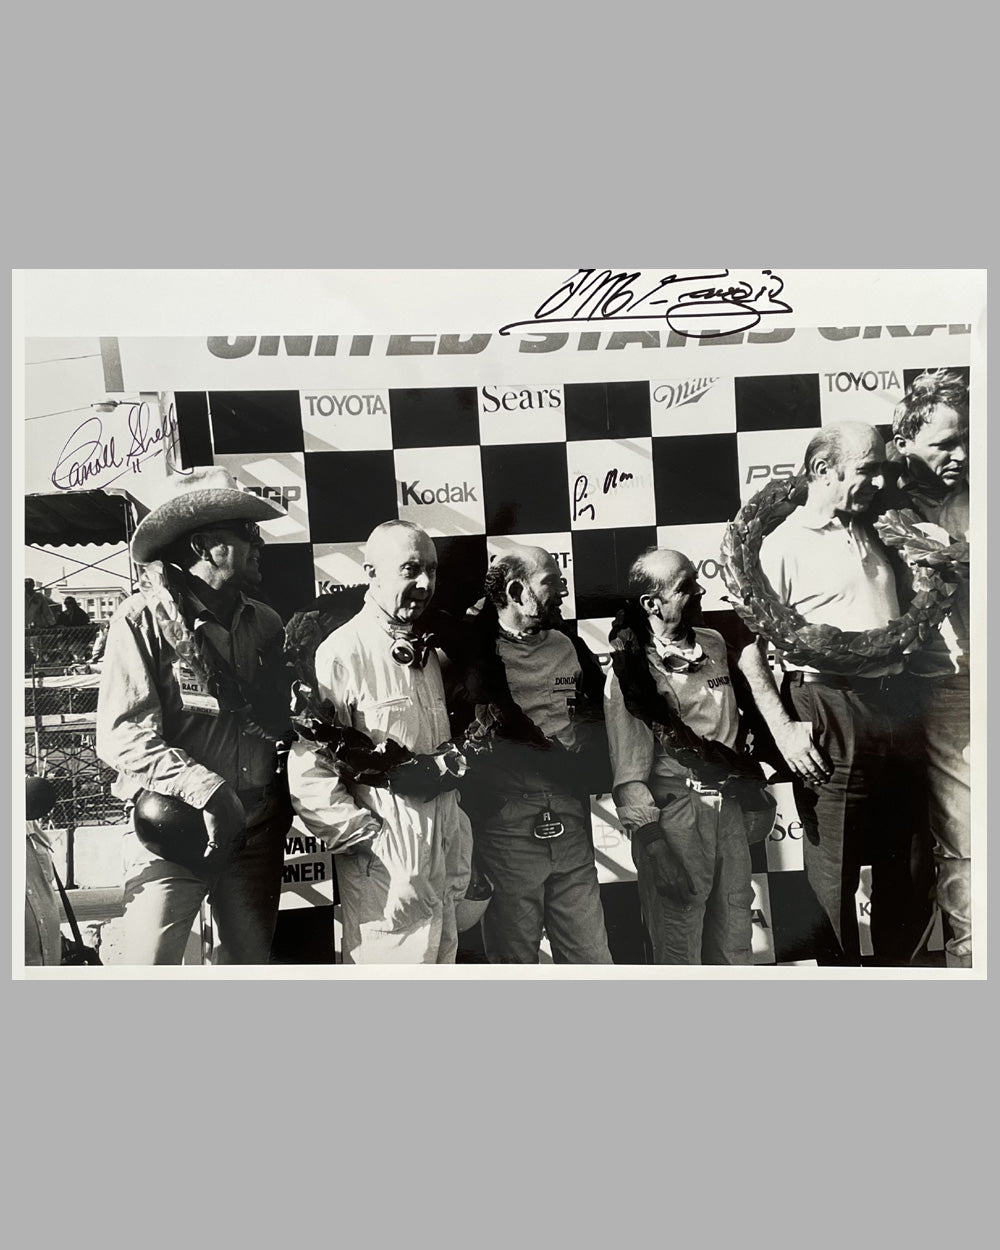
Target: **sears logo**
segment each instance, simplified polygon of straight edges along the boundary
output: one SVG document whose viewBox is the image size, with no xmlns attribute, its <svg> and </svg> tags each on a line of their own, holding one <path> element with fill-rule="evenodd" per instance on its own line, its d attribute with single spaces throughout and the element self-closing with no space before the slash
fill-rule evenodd
<svg viewBox="0 0 1000 1250">
<path fill-rule="evenodd" d="M 868 370 L 858 374 L 846 371 L 825 374 L 829 392 L 837 391 L 843 393 L 863 390 L 871 392 L 881 389 L 902 389 L 898 376 L 895 372 L 883 370 L 879 371 Z"/>
<path fill-rule="evenodd" d="M 777 821 L 768 837 L 771 842 L 780 842 L 786 839 L 797 841 L 803 838 L 803 826 L 799 820 L 788 821 L 787 826 Z"/>
<path fill-rule="evenodd" d="M 274 486 L 256 486 L 244 488 L 246 492 L 275 503 L 287 512 L 290 504 L 301 500 L 302 488 L 299 484 L 280 487 Z"/>
<path fill-rule="evenodd" d="M 408 483 L 404 481 L 399 483 L 401 490 L 401 506 L 412 505 L 429 505 L 435 503 L 452 503 L 479 502 L 475 492 L 476 487 L 465 481 L 458 485 L 447 483 L 440 487 L 419 489 L 420 479 Z"/>
<path fill-rule="evenodd" d="M 388 411 L 382 396 L 376 393 L 350 393 L 338 395 L 329 394 L 313 395 L 304 395 L 303 398 L 309 406 L 309 416 L 336 416 L 349 415 L 353 416 L 383 414 Z"/>
<path fill-rule="evenodd" d="M 553 410 L 562 408 L 563 400 L 561 388 L 551 388 L 535 390 L 527 389 L 501 391 L 499 387 L 482 386 L 481 391 L 483 413 L 493 414 L 501 410 L 510 412 L 520 410 Z"/>
<path fill-rule="evenodd" d="M 795 464 L 790 462 L 772 465 L 752 465 L 748 467 L 746 482 L 747 486 L 756 481 L 764 482 L 772 478 L 790 478 L 795 476 L 796 470 Z"/>
<path fill-rule="evenodd" d="M 659 384 L 653 391 L 653 402 L 659 404 L 666 410 L 698 402 L 712 387 L 720 379 L 714 377 L 689 379 L 680 382 Z"/>
</svg>

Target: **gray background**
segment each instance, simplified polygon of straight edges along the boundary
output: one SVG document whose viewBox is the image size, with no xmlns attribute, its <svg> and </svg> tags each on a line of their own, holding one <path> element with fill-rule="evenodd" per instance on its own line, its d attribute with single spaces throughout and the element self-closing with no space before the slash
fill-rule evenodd
<svg viewBox="0 0 1000 1250">
<path fill-rule="evenodd" d="M 948 1245 L 978 1230 L 987 1158 L 975 1135 L 995 1076 L 985 1059 L 993 1012 L 988 983 L 718 982 L 621 983 L 12 983 L 10 995 L 14 1227 L 48 1244 L 297 1242 L 562 1245 L 641 1241 L 717 1246 L 823 1242 Z M 631 10 L 591 16 L 511 3 L 487 13 L 470 6 L 260 11 L 242 7 L 157 11 L 129 8 L 18 15 L 17 78 L 7 112 L 15 149 L 7 200 L 13 267 L 569 266 L 625 259 L 818 267 L 987 264 L 985 84 L 993 81 L 984 32 L 906 10 L 865 12 L 863 25 L 829 9 Z"/>
</svg>

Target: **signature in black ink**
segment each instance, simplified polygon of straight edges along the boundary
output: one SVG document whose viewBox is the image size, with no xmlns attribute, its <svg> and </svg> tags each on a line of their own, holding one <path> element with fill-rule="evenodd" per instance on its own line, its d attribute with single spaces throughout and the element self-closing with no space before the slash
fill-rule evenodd
<svg viewBox="0 0 1000 1250">
<path fill-rule="evenodd" d="M 510 331 L 548 325 L 602 322 L 615 323 L 660 321 L 683 337 L 710 338 L 738 333 L 753 328 L 766 316 L 791 313 L 791 306 L 779 298 L 785 284 L 771 269 L 751 271 L 756 277 L 735 279 L 731 270 L 665 275 L 647 289 L 637 286 L 643 278 L 642 271 L 616 272 L 609 270 L 579 269 L 540 303 L 532 318 L 507 324 L 498 333 L 506 336 Z"/>
<path fill-rule="evenodd" d="M 582 502 L 588 498 L 590 482 L 586 475 L 579 475 L 575 480 L 573 492 L 573 521 L 577 520 L 585 513 L 589 512 L 591 521 L 596 520 L 596 510 L 594 504 Z M 607 495 L 611 491 L 616 489 L 621 484 L 633 480 L 633 473 L 613 468 L 607 471 L 603 484 L 603 494 Z"/>
<path fill-rule="evenodd" d="M 573 521 L 579 519 L 584 513 L 589 512 L 591 521 L 596 520 L 596 511 L 593 504 L 582 504 L 588 494 L 588 479 L 586 475 L 579 475 L 574 483 L 573 500 Z"/>
<path fill-rule="evenodd" d="M 130 472 L 141 473 L 143 463 L 167 451 L 168 461 L 177 452 L 177 423 L 172 404 L 162 422 L 153 422 L 147 402 L 130 404 L 127 420 L 127 429 L 131 442 L 123 457 L 114 434 L 106 438 L 101 418 L 96 415 L 89 417 L 76 428 L 65 442 L 50 476 L 53 485 L 59 490 L 94 489 L 109 485 Z"/>
</svg>

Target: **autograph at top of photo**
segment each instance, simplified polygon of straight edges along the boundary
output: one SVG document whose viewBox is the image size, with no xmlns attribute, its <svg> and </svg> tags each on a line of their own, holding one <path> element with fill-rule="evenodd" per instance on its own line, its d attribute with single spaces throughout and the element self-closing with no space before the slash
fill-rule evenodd
<svg viewBox="0 0 1000 1250">
<path fill-rule="evenodd" d="M 641 271 L 615 272 L 609 270 L 579 269 L 538 305 L 532 318 L 508 323 L 499 330 L 501 335 L 542 325 L 602 322 L 665 322 L 673 332 L 688 338 L 716 338 L 752 329 L 766 316 L 791 313 L 793 307 L 779 298 L 784 288 L 783 280 L 771 270 L 732 271 L 728 269 L 687 274 L 673 273 L 657 278 L 651 286 Z M 742 271 L 754 276 L 739 276 Z"/>
<path fill-rule="evenodd" d="M 177 420 L 172 403 L 165 415 L 154 421 L 148 402 L 135 402 L 128 405 L 127 430 L 131 443 L 123 454 L 114 434 L 106 439 L 102 419 L 97 415 L 92 415 L 75 428 L 60 451 L 50 477 L 53 486 L 60 490 L 104 489 L 129 473 L 141 473 L 143 463 L 160 455 L 165 451 L 172 460 L 178 459 Z M 174 472 L 185 472 L 178 464 L 171 464 Z"/>
</svg>

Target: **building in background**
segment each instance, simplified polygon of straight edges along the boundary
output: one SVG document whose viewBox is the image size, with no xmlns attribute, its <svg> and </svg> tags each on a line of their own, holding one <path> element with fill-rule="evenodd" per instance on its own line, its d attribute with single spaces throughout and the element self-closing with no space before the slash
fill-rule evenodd
<svg viewBox="0 0 1000 1250">
<path fill-rule="evenodd" d="M 94 623 L 109 621 L 119 605 L 129 594 L 128 588 L 116 585 L 96 587 L 81 586 L 76 583 L 65 579 L 54 586 L 55 594 L 64 602 L 66 595 L 72 595 L 80 607 Z"/>
</svg>

